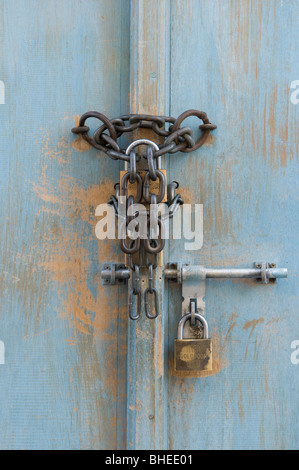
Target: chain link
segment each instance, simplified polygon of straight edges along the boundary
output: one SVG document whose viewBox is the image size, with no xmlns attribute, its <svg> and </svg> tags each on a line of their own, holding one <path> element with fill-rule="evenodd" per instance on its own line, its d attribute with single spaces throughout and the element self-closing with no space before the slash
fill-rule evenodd
<svg viewBox="0 0 299 470">
<path fill-rule="evenodd" d="M 125 150 L 121 149 L 117 141 L 123 134 L 135 131 L 140 128 L 147 129 L 151 129 L 159 137 L 164 137 L 164 142 L 159 145 L 157 149 L 153 151 L 152 158 L 157 158 L 168 153 L 173 154 L 179 152 L 190 152 L 195 150 L 202 146 L 206 141 L 211 131 L 215 130 L 218 127 L 210 122 L 205 112 L 194 110 L 188 110 L 183 113 L 176 119 L 170 116 L 156 116 L 144 114 L 135 114 L 123 115 L 118 118 L 110 119 L 104 115 L 94 111 L 90 111 L 82 115 L 77 126 L 72 129 L 73 134 L 80 134 L 84 140 L 97 149 L 103 151 L 112 159 L 130 162 L 130 155 L 126 155 Z M 198 127 L 202 132 L 195 142 L 192 131 L 189 127 L 180 127 L 183 121 L 190 116 L 198 117 L 203 123 Z M 99 126 L 91 137 L 89 134 L 90 128 L 85 124 L 88 118 L 96 118 L 103 124 Z M 152 173 L 152 166 L 150 170 Z"/>
<path fill-rule="evenodd" d="M 72 129 L 73 133 L 79 135 L 92 146 L 104 152 L 112 159 L 125 161 L 127 170 L 123 175 L 121 181 L 115 185 L 115 195 L 112 195 L 108 202 L 114 209 L 116 217 L 120 219 L 120 225 L 119 242 L 121 250 L 128 255 L 131 274 L 131 285 L 128 298 L 129 316 L 132 320 L 137 320 L 141 313 L 141 292 L 140 269 L 144 262 L 148 272 L 148 286 L 144 292 L 144 310 L 147 318 L 154 319 L 159 315 L 159 300 L 158 291 L 154 286 L 154 272 L 158 266 L 158 257 L 165 245 L 165 229 L 164 220 L 173 216 L 180 205 L 185 203 L 179 194 L 174 194 L 179 184 L 174 181 L 168 185 L 167 194 L 168 213 L 160 216 L 158 210 L 158 204 L 162 202 L 165 196 L 166 188 L 165 175 L 160 169 L 160 157 L 166 153 L 173 154 L 179 152 L 187 153 L 197 149 L 205 143 L 209 135 L 217 126 L 209 122 L 205 112 L 194 110 L 187 110 L 176 119 L 170 116 L 156 116 L 144 114 L 134 114 L 124 115 L 110 120 L 103 114 L 93 111 L 88 112 L 82 115 L 79 121 L 78 126 Z M 123 134 L 135 131 L 140 128 L 152 130 L 157 136 L 160 144 L 147 139 L 140 139 L 132 142 L 125 151 L 120 147 L 118 140 Z M 146 152 L 143 156 L 147 161 L 148 167 L 143 180 L 137 169 L 137 163 L 141 157 L 133 150 L 139 145 L 146 145 Z M 201 132 L 196 141 L 190 127 L 180 127 L 184 120 L 191 116 L 199 118 L 203 123 L 199 127 Z M 92 136 L 88 134 L 90 129 L 85 123 L 90 118 L 98 119 L 101 123 Z M 127 216 L 119 214 L 118 200 L 119 196 L 126 197 Z M 143 199 L 150 206 L 150 210 L 134 212 L 134 204 L 140 203 Z M 143 224 L 138 222 L 138 216 L 144 211 L 145 221 L 145 234 L 139 230 Z M 135 196 L 128 196 L 128 185 L 136 184 L 137 188 Z M 149 296 L 153 297 L 153 313 L 150 312 L 149 301 Z M 157 188 L 157 193 L 152 192 L 151 182 L 156 182 Z M 135 263 L 133 257 L 139 259 Z"/>
</svg>

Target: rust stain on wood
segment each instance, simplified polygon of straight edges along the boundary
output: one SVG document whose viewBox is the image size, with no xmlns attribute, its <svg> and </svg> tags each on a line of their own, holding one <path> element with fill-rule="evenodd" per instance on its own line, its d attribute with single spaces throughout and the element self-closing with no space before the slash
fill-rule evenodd
<svg viewBox="0 0 299 470">
<path fill-rule="evenodd" d="M 169 362 L 169 370 L 171 371 L 171 375 L 182 379 L 191 378 L 200 378 L 209 377 L 217 374 L 227 367 L 228 363 L 226 359 L 225 348 L 226 350 L 226 339 L 214 329 L 212 339 L 212 346 L 213 350 L 212 357 L 212 371 L 187 372 L 179 372 L 174 370 L 174 362 L 173 353 L 170 357 Z"/>
<path fill-rule="evenodd" d="M 245 356 L 245 363 L 247 359 L 247 358 L 250 339 L 257 325 L 261 323 L 264 323 L 264 318 L 258 318 L 245 323 L 243 327 L 243 329 L 248 330 L 250 329 L 249 337 L 248 338 L 248 342 L 246 347 Z M 255 349 L 256 347 L 256 342 L 255 344 Z"/>
<path fill-rule="evenodd" d="M 77 151 L 84 152 L 90 149 L 91 147 L 91 145 L 79 134 L 75 139 L 72 144 L 73 149 Z M 79 122 L 80 116 L 78 115 L 73 117 L 75 122 L 74 127 L 79 126 Z"/>
<path fill-rule="evenodd" d="M 58 287 L 58 293 L 61 297 L 63 309 L 59 314 L 63 317 L 67 317 L 78 332 L 89 334 L 105 334 L 111 320 L 109 314 L 110 294 L 106 294 L 106 290 L 101 290 L 99 277 L 94 278 L 91 271 L 92 259 L 88 242 L 95 240 L 94 228 L 96 224 L 95 211 L 96 206 L 101 203 L 106 203 L 113 191 L 113 182 L 107 180 L 98 185 L 85 188 L 81 182 L 67 174 L 67 168 L 70 163 L 70 151 L 64 140 L 59 142 L 57 146 L 52 148 L 47 137 L 42 150 L 42 170 L 39 180 L 32 182 L 32 189 L 44 203 L 38 215 L 45 211 L 52 220 L 50 232 L 44 236 L 44 257 L 39 264 L 48 277 L 56 282 Z M 114 243 L 103 241 L 98 255 L 100 263 L 104 261 L 103 257 L 113 257 Z M 51 176 L 51 159 L 56 159 L 64 166 L 63 172 L 56 183 Z M 78 223 L 82 230 L 78 230 Z M 85 223 L 89 229 L 84 228 Z"/>
<path fill-rule="evenodd" d="M 55 145 L 51 145 L 51 137 L 46 131 L 43 135 L 43 146 L 41 152 L 40 165 L 41 169 L 38 179 L 30 183 L 32 190 L 41 201 L 41 206 L 36 215 L 39 233 L 41 219 L 45 226 L 42 242 L 43 255 L 39 257 L 34 269 L 39 277 L 43 279 L 42 286 L 44 291 L 54 286 L 59 302 L 58 318 L 69 324 L 69 334 L 65 341 L 72 347 L 76 347 L 78 351 L 78 367 L 70 371 L 70 375 L 77 378 L 76 383 L 81 383 L 88 395 L 93 397 L 97 411 L 92 420 L 99 430 L 98 434 L 92 436 L 93 446 L 98 447 L 103 442 L 116 442 L 116 405 L 109 410 L 106 405 L 107 401 L 94 387 L 100 383 L 104 393 L 116 402 L 122 400 L 121 391 L 125 386 L 125 375 L 118 373 L 117 364 L 125 363 L 127 351 L 126 341 L 120 342 L 117 333 L 119 325 L 127 323 L 127 314 L 124 299 L 122 303 L 124 307 L 115 309 L 111 303 L 111 292 L 101 286 L 100 275 L 94 273 L 93 267 L 96 256 L 99 274 L 101 262 L 114 259 L 118 250 L 115 249 L 116 241 L 111 240 L 97 241 L 94 231 L 96 223 L 95 210 L 98 204 L 106 203 L 113 191 L 114 182 L 106 180 L 86 188 L 83 181 L 71 176 L 71 153 L 69 141 L 63 138 Z M 101 353 L 105 355 L 105 362 L 98 357 L 96 342 L 99 338 Z M 39 309 L 34 319 L 31 310 L 27 322 L 31 321 L 38 322 Z M 108 432 L 112 435 L 107 436 L 103 422 L 112 422 Z"/>
</svg>

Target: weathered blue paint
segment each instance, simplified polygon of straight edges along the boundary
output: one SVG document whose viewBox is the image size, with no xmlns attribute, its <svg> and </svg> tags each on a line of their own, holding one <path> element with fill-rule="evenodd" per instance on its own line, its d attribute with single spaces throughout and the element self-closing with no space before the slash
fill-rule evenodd
<svg viewBox="0 0 299 470">
<path fill-rule="evenodd" d="M 201 252 L 180 256 L 180 242 L 171 243 L 170 258 L 190 261 L 212 267 L 233 266 L 245 267 L 258 260 L 270 261 L 289 268 L 289 280 L 280 280 L 274 286 L 264 286 L 248 281 L 208 281 L 206 296 L 207 317 L 216 348 L 214 362 L 217 374 L 209 378 L 183 379 L 173 377 L 169 379 L 169 447 L 176 449 L 193 448 L 197 449 L 226 448 L 243 449 L 298 448 L 298 409 L 299 369 L 290 362 L 291 341 L 298 338 L 298 292 L 296 280 L 298 261 L 297 238 L 298 222 L 298 134 L 296 130 L 299 108 L 290 104 L 290 85 L 299 75 L 296 47 L 298 36 L 299 1 L 197 1 L 172 1 L 171 68 L 171 114 L 175 116 L 183 110 L 190 108 L 203 109 L 218 126 L 213 143 L 187 156 L 171 157 L 170 173 L 188 190 L 187 198 L 204 203 L 204 244 Z M 179 312 L 178 307 L 169 317 L 169 347 L 172 348 Z M 179 301 L 178 288 L 169 294 L 173 306 Z"/>
<path fill-rule="evenodd" d="M 1 1 L 0 6 L 0 79 L 5 85 L 5 104 L 0 106 L 1 122 L 0 194 L 3 208 L 1 212 L 0 339 L 5 345 L 5 364 L 0 366 L 0 449 L 147 448 L 194 449 L 227 448 L 298 448 L 297 397 L 299 384 L 297 367 L 291 363 L 291 342 L 299 339 L 296 279 L 298 231 L 298 134 L 296 130 L 299 108 L 290 102 L 290 83 L 299 78 L 296 47 L 298 36 L 299 0 L 278 1 L 164 0 L 156 1 L 100 0 L 39 2 L 32 0 Z M 175 117 L 187 108 L 203 109 L 218 127 L 210 144 L 193 153 L 165 157 L 168 179 L 180 180 L 180 190 L 186 202 L 204 203 L 204 246 L 198 253 L 183 252 L 181 242 L 175 239 L 165 251 L 165 261 L 187 261 L 212 267 L 231 266 L 246 267 L 257 261 L 271 261 L 289 269 L 289 278 L 265 287 L 252 281 L 208 281 L 206 297 L 207 317 L 214 343 L 214 369 L 212 377 L 183 379 L 173 375 L 172 352 L 180 310 L 180 288 L 175 284 L 165 289 L 163 317 L 153 323 L 143 319 L 128 328 L 125 289 L 113 287 L 102 289 L 98 270 L 102 261 L 118 261 L 121 256 L 116 242 L 98 242 L 94 235 L 94 210 L 96 205 L 107 200 L 121 166 L 75 139 L 70 133 L 75 117 L 92 108 L 113 117 L 130 110 L 168 112 Z M 164 20 L 155 27 L 155 7 L 164 10 Z M 131 47 L 131 87 L 128 79 Z M 130 348 L 127 361 L 127 331 Z M 130 2 L 131 7 L 131 46 L 130 41 Z M 189 120 L 195 130 L 198 122 Z"/>
<path fill-rule="evenodd" d="M 147 319 L 144 314 L 142 319 L 137 322 L 130 322 L 128 341 L 128 422 L 127 449 L 163 449 L 168 447 L 167 413 L 167 382 L 168 370 L 166 343 L 168 328 L 167 324 L 168 316 L 165 307 L 165 293 L 161 266 L 156 269 L 156 287 L 159 293 L 160 307 L 161 314 L 155 321 Z M 131 99 L 130 108 L 132 113 L 146 113 L 156 115 L 169 115 L 170 33 L 170 6 L 171 0 L 132 0 L 131 5 L 131 68 L 130 93 Z M 147 285 L 146 273 L 142 272 L 142 285 Z M 163 157 L 162 166 L 167 169 L 167 162 Z M 167 245 L 162 255 L 167 258 Z M 137 136 L 142 136 L 142 130 Z"/>
<path fill-rule="evenodd" d="M 0 192 L 2 205 L 1 216 L 1 278 L 0 340 L 4 342 L 6 352 L 5 365 L 0 365 L 0 449 L 38 449 L 113 448 L 125 446 L 126 430 L 126 312 L 118 307 L 117 289 L 113 291 L 113 312 L 108 311 L 108 295 L 100 287 L 99 267 L 107 247 L 96 240 L 94 233 L 94 210 L 97 204 L 105 201 L 117 178 L 119 168 L 93 149 L 82 153 L 69 130 L 74 126 L 74 117 L 90 109 L 100 110 L 111 117 L 128 111 L 129 4 L 126 0 L 45 1 L 17 0 L 13 2 L 1 1 L 0 51 L 1 56 L 0 79 L 5 83 L 6 103 L 0 106 L 1 128 Z"/>
</svg>

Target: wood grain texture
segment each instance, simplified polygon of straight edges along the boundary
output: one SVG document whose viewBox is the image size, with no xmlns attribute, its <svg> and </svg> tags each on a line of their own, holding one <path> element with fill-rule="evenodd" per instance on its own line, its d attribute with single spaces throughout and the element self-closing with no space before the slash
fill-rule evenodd
<svg viewBox="0 0 299 470">
<path fill-rule="evenodd" d="M 5 365 L 0 365 L 0 449 L 114 449 L 119 448 L 222 449 L 298 449 L 298 369 L 290 363 L 291 342 L 299 338 L 297 273 L 298 259 L 298 106 L 290 104 L 290 83 L 299 78 L 297 55 L 299 0 L 131 0 L 94 0 L 74 1 L 1 0 L 0 5 L 0 80 L 5 84 L 5 104 L 0 106 L 1 125 L 0 152 L 1 241 L 0 260 L 0 339 L 5 345 Z M 204 204 L 204 244 L 200 252 L 184 252 L 181 241 L 175 239 L 165 251 L 165 260 L 189 262 L 212 266 L 249 266 L 256 261 L 271 261 L 289 269 L 289 280 L 279 280 L 276 285 L 263 286 L 250 281 L 208 281 L 206 295 L 207 317 L 213 339 L 213 374 L 209 377 L 182 379 L 172 375 L 173 348 L 180 311 L 181 294 L 178 285 L 166 287 L 163 315 L 157 320 L 158 328 L 144 319 L 129 328 L 130 351 L 127 358 L 127 301 L 125 289 L 100 287 L 100 262 L 121 260 L 118 243 L 96 241 L 94 207 L 108 199 L 119 176 L 120 166 L 69 133 L 79 116 L 88 109 L 99 110 L 111 118 L 127 112 L 130 106 L 132 111 L 178 115 L 187 108 L 203 109 L 219 127 L 207 145 L 192 154 L 177 154 L 165 158 L 168 180 L 177 179 L 185 202 Z M 187 120 L 196 133 L 198 121 Z"/>
<path fill-rule="evenodd" d="M 180 180 L 181 188 L 188 188 L 187 199 L 204 204 L 204 245 L 200 252 L 189 254 L 190 261 L 208 266 L 250 266 L 257 260 L 270 261 L 289 268 L 289 280 L 279 280 L 274 286 L 264 286 L 248 281 L 208 281 L 206 295 L 207 318 L 213 340 L 213 361 L 216 366 L 213 377 L 190 379 L 169 378 L 169 446 L 173 449 L 265 449 L 298 448 L 297 396 L 299 386 L 297 369 L 290 361 L 291 341 L 298 337 L 298 293 L 296 279 L 298 231 L 298 134 L 296 130 L 299 108 L 290 104 L 290 84 L 299 74 L 295 44 L 298 37 L 299 1 L 234 1 L 174 0 L 172 4 L 171 29 L 171 114 L 175 116 L 187 108 L 203 109 L 219 127 L 213 134 L 213 142 L 184 158 L 172 157 L 169 178 Z M 175 312 L 169 319 L 170 364 L 177 324 L 179 293 L 174 287 L 171 297 Z M 182 245 L 177 241 L 171 244 L 170 259 L 186 261 L 188 254 L 182 254 Z M 197 121 L 189 119 L 188 123 L 196 129 Z"/>
<path fill-rule="evenodd" d="M 166 345 L 168 313 L 165 307 L 164 295 L 163 268 L 159 265 L 155 271 L 155 282 L 159 295 L 159 304 L 160 314 L 156 320 L 147 319 L 143 311 L 140 319 L 136 322 L 130 322 L 128 344 L 128 426 L 127 445 L 128 449 L 167 449 L 167 374 Z M 130 84 L 131 112 L 158 115 L 167 115 L 169 111 L 170 33 L 170 0 L 132 0 L 131 5 L 131 77 Z M 141 270 L 141 284 L 144 291 L 148 282 L 146 270 Z M 147 130 L 138 132 L 137 138 L 148 136 Z M 163 253 L 163 260 L 167 255 L 167 246 Z M 164 161 L 161 168 L 167 168 Z"/>
<path fill-rule="evenodd" d="M 129 4 L 124 0 L 49 1 L 19 0 L 11 2 L 5 0 L 0 3 L 1 13 L 0 77 L 6 88 L 6 104 L 0 106 L 1 122 L 0 188 L 2 205 L 1 216 L 1 279 L 0 338 L 6 346 L 6 364 L 0 368 L 0 449 L 85 449 L 126 447 L 126 342 L 127 316 L 123 306 L 126 302 L 114 288 L 113 295 L 100 288 L 99 263 L 117 258 L 115 247 L 98 241 L 94 235 L 95 220 L 94 209 L 101 202 L 106 202 L 113 190 L 113 183 L 118 177 L 119 167 L 111 164 L 103 154 L 79 145 L 70 131 L 79 116 L 88 109 L 98 110 L 112 117 L 128 111 Z"/>
</svg>

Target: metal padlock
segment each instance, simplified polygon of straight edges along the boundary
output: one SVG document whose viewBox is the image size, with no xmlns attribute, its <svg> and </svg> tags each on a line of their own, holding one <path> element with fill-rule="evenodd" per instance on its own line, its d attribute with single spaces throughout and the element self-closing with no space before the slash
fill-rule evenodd
<svg viewBox="0 0 299 470">
<path fill-rule="evenodd" d="M 178 339 L 175 340 L 174 363 L 174 367 L 175 371 L 207 371 L 212 370 L 212 341 L 209 337 L 209 331 L 208 324 L 205 318 L 198 313 L 193 313 L 196 320 L 200 321 L 203 327 L 203 339 L 183 339 L 183 332 L 186 321 L 191 318 L 191 314 L 188 313 L 181 318 L 178 327 Z"/>
</svg>

